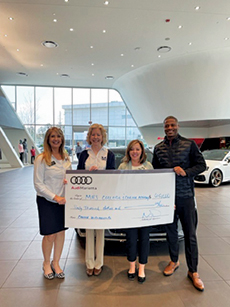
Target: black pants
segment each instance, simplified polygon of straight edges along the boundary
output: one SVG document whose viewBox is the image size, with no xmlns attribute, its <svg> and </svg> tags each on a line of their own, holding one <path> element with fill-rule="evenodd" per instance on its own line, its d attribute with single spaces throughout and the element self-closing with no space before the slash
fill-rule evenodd
<svg viewBox="0 0 230 307">
<path fill-rule="evenodd" d="M 34 164 L 35 156 L 31 156 L 31 164 Z"/>
<path fill-rule="evenodd" d="M 128 261 L 132 262 L 136 260 L 137 256 L 137 251 L 139 255 L 139 263 L 141 264 L 145 264 L 148 262 L 149 248 L 149 234 L 151 227 L 141 227 L 139 228 L 133 228 L 127 229 L 125 230 L 126 234 L 126 239 L 127 257 Z"/>
<path fill-rule="evenodd" d="M 197 212 L 195 206 L 194 197 L 186 199 L 178 198 L 176 200 L 176 209 L 174 215 L 174 223 L 166 225 L 166 229 L 169 248 L 170 257 L 173 262 L 178 262 L 179 253 L 178 230 L 177 231 L 178 223 L 178 219 L 180 219 L 182 226 L 184 234 L 185 246 L 185 250 L 186 260 L 189 271 L 193 272 L 197 272 L 198 258 L 198 250 L 196 234 L 197 218 Z"/>
</svg>

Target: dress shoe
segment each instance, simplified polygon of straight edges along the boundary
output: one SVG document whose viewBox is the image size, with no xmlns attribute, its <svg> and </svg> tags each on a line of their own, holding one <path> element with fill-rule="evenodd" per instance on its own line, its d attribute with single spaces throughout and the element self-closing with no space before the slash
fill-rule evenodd
<svg viewBox="0 0 230 307">
<path fill-rule="evenodd" d="M 53 272 L 48 274 L 45 274 L 45 271 L 43 266 L 43 275 L 46 279 L 51 280 L 55 278 L 53 277 L 55 277 Z"/>
<path fill-rule="evenodd" d="M 94 274 L 95 276 L 99 276 L 100 275 L 102 271 L 102 267 L 98 269 L 94 268 Z"/>
<path fill-rule="evenodd" d="M 91 269 L 87 268 L 86 271 L 86 273 L 89 277 L 93 275 L 94 271 L 94 269 Z"/>
<path fill-rule="evenodd" d="M 129 269 L 127 272 L 128 279 L 132 281 L 134 280 L 136 275 L 136 271 L 133 273 L 129 273 Z"/>
<path fill-rule="evenodd" d="M 193 285 L 196 289 L 200 291 L 204 291 L 204 285 L 197 272 L 191 273 L 193 272 L 188 271 L 188 275 L 187 275 L 190 280 L 192 281 Z"/>
<path fill-rule="evenodd" d="M 175 262 L 170 261 L 169 263 L 165 268 L 163 273 L 165 276 L 169 276 L 173 274 L 179 267 L 179 261 Z"/>
<path fill-rule="evenodd" d="M 51 269 L 52 269 L 55 276 L 60 279 L 64 279 L 65 278 L 65 274 L 62 270 L 60 273 L 56 273 L 56 272 L 53 265 L 53 260 L 51 263 Z"/>
<path fill-rule="evenodd" d="M 142 284 L 143 283 L 146 281 L 146 277 L 142 277 L 138 276 L 138 282 Z"/>
</svg>

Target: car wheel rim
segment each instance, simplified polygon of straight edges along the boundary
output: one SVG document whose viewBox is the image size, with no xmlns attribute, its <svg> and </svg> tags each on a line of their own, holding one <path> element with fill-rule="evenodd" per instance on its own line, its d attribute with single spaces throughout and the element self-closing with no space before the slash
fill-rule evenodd
<svg viewBox="0 0 230 307">
<path fill-rule="evenodd" d="M 214 187 L 216 187 L 220 185 L 222 181 L 222 175 L 220 171 L 216 170 L 217 171 L 213 171 L 211 177 L 211 182 Z"/>
</svg>

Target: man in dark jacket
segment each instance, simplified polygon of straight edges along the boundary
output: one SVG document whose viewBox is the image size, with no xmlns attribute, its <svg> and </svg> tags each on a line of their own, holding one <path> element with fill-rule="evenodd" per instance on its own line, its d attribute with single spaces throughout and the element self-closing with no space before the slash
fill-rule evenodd
<svg viewBox="0 0 230 307">
<path fill-rule="evenodd" d="M 155 146 L 152 164 L 155 169 L 168 168 L 172 168 L 176 174 L 176 180 L 175 211 L 173 223 L 166 225 L 166 229 L 170 256 L 171 260 L 164 270 L 164 276 L 171 276 L 179 266 L 179 248 L 177 224 L 178 224 L 178 218 L 180 219 L 184 233 L 186 258 L 188 269 L 188 278 L 190 278 L 195 288 L 201 291 L 204 291 L 204 285 L 197 272 L 198 260 L 198 250 L 196 234 L 197 213 L 195 206 L 194 184 L 193 177 L 202 172 L 206 169 L 206 164 L 202 155 L 194 141 L 185 138 L 179 135 L 178 132 L 179 127 L 177 118 L 169 115 L 164 121 L 164 128 L 166 136 L 163 141 Z"/>
</svg>

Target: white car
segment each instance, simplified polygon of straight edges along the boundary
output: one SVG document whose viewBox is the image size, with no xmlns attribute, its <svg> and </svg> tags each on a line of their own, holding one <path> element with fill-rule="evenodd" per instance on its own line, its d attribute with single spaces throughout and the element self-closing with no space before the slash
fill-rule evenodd
<svg viewBox="0 0 230 307">
<path fill-rule="evenodd" d="M 202 153 L 206 162 L 207 166 L 206 170 L 202 173 L 196 176 L 195 175 L 194 181 L 195 183 L 204 184 L 208 184 L 214 187 L 218 187 L 222 182 L 225 182 L 230 181 L 230 149 L 214 149 L 210 150 L 207 150 L 203 152 Z"/>
</svg>

